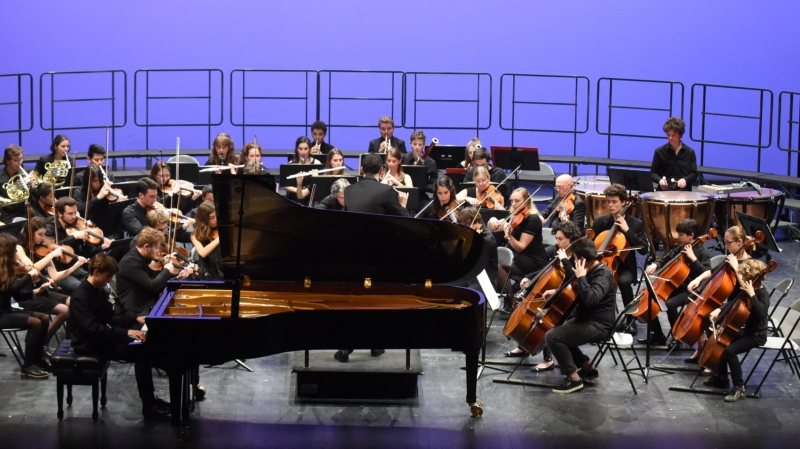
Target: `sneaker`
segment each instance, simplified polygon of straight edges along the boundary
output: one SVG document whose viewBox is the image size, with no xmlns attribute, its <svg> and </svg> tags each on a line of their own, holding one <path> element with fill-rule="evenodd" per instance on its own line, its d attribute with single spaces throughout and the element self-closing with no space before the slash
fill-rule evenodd
<svg viewBox="0 0 800 449">
<path fill-rule="evenodd" d="M 716 376 L 712 376 L 703 382 L 703 385 L 710 387 L 722 389 L 728 389 L 730 385 L 729 386 L 729 381 L 726 377 L 726 380 Z"/>
<path fill-rule="evenodd" d="M 44 345 L 43 350 L 43 357 L 49 358 L 53 356 L 53 352 L 48 345 Z"/>
<path fill-rule="evenodd" d="M 724 399 L 725 402 L 735 402 L 746 398 L 745 386 L 737 386 L 732 389 Z"/>
<path fill-rule="evenodd" d="M 42 371 L 38 366 L 32 365 L 28 367 L 22 367 L 21 372 L 23 376 L 33 379 L 45 379 L 49 377 L 49 373 Z"/>
<path fill-rule="evenodd" d="M 597 369 L 593 367 L 585 371 L 581 370 L 580 369 L 578 373 L 582 380 L 591 380 L 596 379 L 599 377 L 599 373 Z"/>
<path fill-rule="evenodd" d="M 583 389 L 584 385 L 583 380 L 579 378 L 574 380 L 569 378 L 568 377 L 565 381 L 563 386 L 559 387 L 553 389 L 552 392 L 556 394 L 567 394 Z"/>
</svg>

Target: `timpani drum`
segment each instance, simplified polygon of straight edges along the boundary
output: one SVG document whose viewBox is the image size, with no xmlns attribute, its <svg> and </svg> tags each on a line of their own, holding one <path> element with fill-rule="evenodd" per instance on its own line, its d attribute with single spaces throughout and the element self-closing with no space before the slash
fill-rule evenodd
<svg viewBox="0 0 800 449">
<path fill-rule="evenodd" d="M 665 253 L 669 252 L 672 248 L 678 245 L 677 225 L 682 221 L 688 218 L 694 219 L 699 225 L 699 233 L 703 235 L 710 227 L 713 214 L 714 199 L 712 195 L 701 192 L 673 191 L 660 191 L 641 194 L 643 215 L 646 233 L 652 248 L 655 249 L 655 240 L 663 242 L 666 248 Z"/>
<path fill-rule="evenodd" d="M 728 227 L 741 225 L 734 211 L 740 211 L 746 214 L 758 217 L 763 219 L 768 223 L 772 222 L 775 217 L 779 202 L 783 196 L 783 192 L 773 189 L 767 188 L 763 188 L 760 194 L 756 191 L 732 193 L 730 196 L 723 194 L 713 196 L 716 202 L 715 211 L 715 218 L 720 231 L 725 232 L 726 222 Z"/>
<path fill-rule="evenodd" d="M 586 203 L 586 228 L 591 228 L 596 217 L 605 214 L 610 213 L 605 202 L 605 196 L 603 192 L 607 187 L 611 185 L 608 176 L 593 175 L 579 176 L 579 184 L 575 186 L 574 192 Z M 635 204 L 628 209 L 628 214 L 637 217 L 639 216 L 638 206 Z M 640 192 L 632 190 L 631 195 L 636 196 Z"/>
</svg>

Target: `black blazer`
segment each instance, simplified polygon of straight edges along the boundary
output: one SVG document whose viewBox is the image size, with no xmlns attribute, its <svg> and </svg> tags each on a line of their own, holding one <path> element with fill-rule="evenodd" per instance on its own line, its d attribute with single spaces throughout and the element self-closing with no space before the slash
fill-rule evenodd
<svg viewBox="0 0 800 449">
<path fill-rule="evenodd" d="M 586 206 L 585 202 L 575 193 L 575 200 L 573 203 L 573 211 L 569 218 L 573 222 L 583 231 L 585 226 Z M 545 210 L 540 213 L 546 219 L 561 202 L 562 198 L 557 196 Z M 555 214 L 551 220 L 550 227 L 553 228 L 557 223 L 561 222 L 559 215 Z"/>
<path fill-rule="evenodd" d="M 354 184 L 351 185 L 344 189 L 345 197 L 345 202 L 347 211 L 400 216 L 409 216 L 407 209 L 400 205 L 398 198 L 398 194 L 393 188 L 388 185 L 380 183 L 372 177 L 367 177 Z"/>
<path fill-rule="evenodd" d="M 54 156 L 52 153 L 48 155 L 41 156 L 37 162 L 34 170 L 39 173 L 39 179 L 41 179 L 46 172 L 45 164 L 54 162 Z M 71 181 L 72 170 L 68 170 L 65 179 L 65 185 L 69 185 Z M 69 154 L 67 154 L 66 158 L 69 158 Z M 70 164 L 73 162 L 69 160 Z"/>
<path fill-rule="evenodd" d="M 381 143 L 386 139 L 381 137 L 371 140 L 369 144 L 368 152 L 373 153 L 379 153 Z M 406 142 L 394 136 L 390 139 L 392 147 L 399 149 L 401 153 L 407 153 L 405 143 Z"/>
<path fill-rule="evenodd" d="M 625 219 L 629 228 L 625 235 L 629 246 L 634 247 L 640 246 L 641 247 L 637 252 L 643 255 L 647 254 L 649 250 L 649 246 L 642 221 L 630 215 L 626 215 Z M 596 218 L 592 227 L 596 236 L 602 232 L 611 229 L 614 223 L 614 220 L 611 214 L 605 214 Z M 635 274 L 637 265 L 636 258 L 633 254 L 629 254 L 625 259 L 625 265 L 631 272 Z"/>
</svg>

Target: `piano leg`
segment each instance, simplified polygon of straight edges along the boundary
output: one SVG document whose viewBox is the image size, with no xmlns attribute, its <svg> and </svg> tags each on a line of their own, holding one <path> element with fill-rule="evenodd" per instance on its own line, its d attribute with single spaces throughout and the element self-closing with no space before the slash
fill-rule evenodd
<svg viewBox="0 0 800 449">
<path fill-rule="evenodd" d="M 171 415 L 171 422 L 173 426 L 177 428 L 177 438 L 181 441 L 186 441 L 188 438 L 188 432 L 190 415 L 189 410 L 191 386 L 190 383 L 191 375 L 191 371 L 177 368 L 167 370 L 169 379 Z"/>
<path fill-rule="evenodd" d="M 466 367 L 465 365 L 467 388 L 467 393 L 466 402 L 470 405 L 471 413 L 474 418 L 480 418 L 483 412 L 481 403 L 477 401 L 477 381 L 479 354 L 479 350 L 469 350 L 465 353 L 466 357 Z"/>
</svg>

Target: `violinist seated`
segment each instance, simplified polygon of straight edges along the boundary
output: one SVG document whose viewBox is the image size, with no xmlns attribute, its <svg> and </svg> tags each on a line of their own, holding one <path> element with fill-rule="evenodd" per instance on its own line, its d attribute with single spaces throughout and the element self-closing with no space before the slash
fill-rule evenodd
<svg viewBox="0 0 800 449">
<path fill-rule="evenodd" d="M 582 230 L 574 223 L 570 221 L 556 223 L 552 231 L 556 241 L 556 254 L 553 256 L 559 259 L 568 259 L 574 265 L 574 256 L 570 245 L 583 236 Z M 533 372 L 538 372 L 548 371 L 554 369 L 554 363 L 552 355 L 549 349 L 545 347 L 543 351 L 543 361 L 531 368 Z M 535 278 L 538 272 L 533 272 L 526 275 L 520 282 L 520 288 L 523 289 Z M 521 348 L 517 348 L 505 354 L 508 357 L 521 357 L 528 354 Z"/>
<path fill-rule="evenodd" d="M 411 177 L 403 171 L 401 163 L 402 155 L 397 148 L 392 148 L 386 152 L 386 164 L 381 182 L 390 186 L 403 187 L 414 187 Z"/>
<path fill-rule="evenodd" d="M 13 144 L 7 146 L 4 151 L 4 159 L 3 157 L 4 168 L 0 173 L 0 195 L 2 198 L 9 199 L 9 193 L 4 186 L 15 176 L 19 175 L 23 177 L 23 148 Z M 27 212 L 24 202 L 19 202 L 0 209 L 0 220 L 4 223 L 10 223 L 14 221 L 19 221 L 27 218 Z M 33 177 L 29 181 L 33 183 Z"/>
<path fill-rule="evenodd" d="M 327 126 L 325 122 L 317 120 L 311 124 L 311 132 L 314 145 L 311 150 L 313 154 L 328 154 L 334 147 L 334 146 L 324 141 L 327 133 Z"/>
<path fill-rule="evenodd" d="M 316 203 L 315 208 L 322 209 L 336 210 L 339 211 L 346 210 L 346 207 L 344 191 L 350 184 L 347 179 L 338 179 L 331 185 L 331 193 L 324 198 L 317 204 Z"/>
<path fill-rule="evenodd" d="M 512 266 L 498 265 L 498 275 L 506 291 L 505 304 L 505 312 L 509 313 L 513 307 L 514 291 L 509 278 L 513 276 L 522 277 L 529 273 L 540 270 L 549 262 L 544 248 L 541 222 L 531 204 L 529 192 L 524 188 L 516 188 L 510 196 L 512 213 L 508 220 L 498 220 L 493 217 L 489 221 L 487 228 L 493 232 L 504 231 L 507 246 L 512 250 L 514 257 Z"/>
<path fill-rule="evenodd" d="M 106 152 L 102 146 L 98 144 L 91 144 L 88 149 L 86 158 L 89 165 L 93 165 L 103 167 L 105 162 Z M 74 185 L 82 187 L 85 170 L 79 170 L 75 176 Z M 114 177 L 112 173 L 106 173 L 106 179 L 112 182 L 114 181 Z M 73 197 L 77 199 L 76 191 L 73 192 Z"/>
<path fill-rule="evenodd" d="M 16 256 L 21 266 L 33 268 L 34 280 L 30 287 L 35 288 L 33 297 L 24 301 L 18 301 L 24 309 L 56 315 L 52 320 L 46 334 L 44 345 L 47 346 L 55 333 L 67 319 L 70 302 L 70 297 L 54 291 L 50 291 L 49 287 L 71 275 L 85 264 L 87 259 L 81 256 L 73 257 L 66 254 L 71 248 L 58 246 L 45 236 L 46 230 L 46 223 L 44 219 L 34 216 L 28 226 L 24 227 L 20 235 L 16 252 Z M 68 265 L 66 269 L 60 271 L 55 268 L 54 260 L 60 261 L 62 265 Z M 27 255 L 32 254 L 37 261 L 33 263 Z M 36 277 L 42 277 L 41 281 L 35 281 Z M 49 355 L 49 347 L 44 352 Z M 39 276 L 40 272 L 47 276 Z"/>
<path fill-rule="evenodd" d="M 557 196 L 545 210 L 540 215 L 543 227 L 547 225 L 546 221 L 548 217 L 553 216 L 550 227 L 555 228 L 556 224 L 562 222 L 570 221 L 576 224 L 582 232 L 584 228 L 586 212 L 586 204 L 579 196 L 574 193 L 575 182 L 571 176 L 567 174 L 563 174 L 556 178 L 555 185 Z"/>
<path fill-rule="evenodd" d="M 506 176 L 505 173 L 502 169 L 490 166 L 490 161 L 491 161 L 489 153 L 486 149 L 481 147 L 482 148 L 476 148 L 473 154 L 473 159 L 472 161 L 473 167 L 468 170 L 465 176 L 464 182 L 473 182 L 476 174 L 475 170 L 478 167 L 485 167 L 489 174 L 490 181 L 494 183 L 502 183 Z"/>
<path fill-rule="evenodd" d="M 454 183 L 447 175 L 444 175 L 436 180 L 435 198 L 432 201 L 432 206 L 425 210 L 421 218 L 440 219 L 447 219 L 455 221 L 457 214 L 454 210 L 466 200 L 458 201 Z"/>
<path fill-rule="evenodd" d="M 96 355 L 107 359 L 122 360 L 134 363 L 135 376 L 139 395 L 142 401 L 142 412 L 145 418 L 152 418 L 165 415 L 170 411 L 169 404 L 155 397 L 152 375 L 152 365 L 145 353 L 143 345 L 131 345 L 132 341 L 144 341 L 147 335 L 140 330 L 145 322 L 145 317 L 115 316 L 112 304 L 109 301 L 109 293 L 105 288 L 119 270 L 115 259 L 103 254 L 94 255 L 89 264 L 90 276 L 75 289 L 68 326 L 73 330 L 72 347 L 78 355 Z"/>
<path fill-rule="evenodd" d="M 749 304 L 750 312 L 745 323 L 733 340 L 724 350 L 719 364 L 711 377 L 705 381 L 704 385 L 716 388 L 729 389 L 728 369 L 729 367 L 734 388 L 723 398 L 727 402 L 735 402 L 746 397 L 741 365 L 737 354 L 745 353 L 766 343 L 767 339 L 768 313 L 770 302 L 770 295 L 761 282 L 754 282 L 762 271 L 766 269 L 766 264 L 756 259 L 750 259 L 738 264 L 737 277 L 740 290 L 745 293 L 742 300 L 745 304 Z M 712 322 L 722 321 L 724 316 L 735 302 L 730 300 L 725 305 L 711 312 L 709 317 Z"/>
<path fill-rule="evenodd" d="M 584 388 L 583 380 L 590 380 L 598 377 L 598 370 L 591 365 L 590 359 L 580 350 L 579 345 L 599 342 L 607 338 L 612 329 L 615 319 L 616 285 L 612 271 L 597 260 L 597 250 L 591 239 L 578 239 L 572 245 L 575 262 L 574 268 L 563 250 L 559 250 L 560 261 L 565 271 L 565 279 L 574 279 L 573 287 L 577 293 L 576 306 L 569 318 L 563 324 L 548 331 L 545 335 L 545 341 L 566 378 L 564 386 L 553 389 L 554 394 L 567 394 Z M 544 298 L 550 300 L 558 290 L 549 290 L 543 293 Z"/>
<path fill-rule="evenodd" d="M 394 136 L 393 133 L 395 128 L 393 119 L 388 116 L 384 116 L 379 119 L 378 124 L 380 133 L 380 137 L 372 140 L 369 142 L 368 151 L 370 153 L 385 153 L 391 148 L 397 148 L 402 153 L 407 153 L 406 146 L 404 141 Z"/>
<path fill-rule="evenodd" d="M 425 188 L 420 190 L 420 195 L 424 197 L 426 192 L 432 192 L 438 176 L 438 168 L 435 160 L 430 156 L 423 158 L 426 148 L 426 135 L 421 131 L 416 131 L 412 133 L 410 138 L 411 152 L 404 155 L 402 161 L 402 165 L 425 165 L 427 177 Z"/>
<path fill-rule="evenodd" d="M 394 188 L 379 182 L 379 175 L 381 171 L 382 162 L 381 157 L 376 154 L 368 154 L 363 157 L 361 169 L 364 176 L 362 180 L 345 188 L 345 202 L 347 211 L 399 216 L 410 216 L 406 207 L 408 194 L 404 192 L 397 192 Z"/>
<path fill-rule="evenodd" d="M 600 234 L 611 229 L 616 225 L 616 229 L 623 235 L 628 247 L 637 248 L 638 253 L 644 255 L 648 254 L 649 246 L 646 237 L 643 224 L 640 220 L 628 214 L 621 215 L 628 199 L 625 187 L 619 184 L 612 184 L 603 191 L 606 198 L 606 205 L 611 213 L 598 216 L 595 220 L 592 227 L 596 239 L 599 239 Z M 623 251 L 623 248 L 616 248 L 621 251 L 618 256 L 623 258 L 623 262 L 618 265 L 616 274 L 619 280 L 619 289 L 623 303 L 626 307 L 634 298 L 632 284 L 637 277 L 637 263 L 635 255 L 630 251 Z M 635 320 L 631 316 L 621 325 L 626 332 L 636 336 L 638 332 Z"/>
<path fill-rule="evenodd" d="M 33 379 L 45 379 L 49 377 L 50 363 L 43 358 L 43 351 L 50 322 L 49 314 L 44 313 L 14 309 L 11 303 L 12 297 L 18 301 L 31 299 L 35 292 L 31 287 L 33 277 L 39 274 L 32 266 L 23 266 L 16 262 L 16 252 L 17 240 L 11 235 L 3 232 L 0 236 L 0 329 L 26 329 L 24 359 L 21 372 L 23 376 Z"/>
<path fill-rule="evenodd" d="M 71 247 L 76 255 L 91 259 L 93 255 L 108 249 L 112 241 L 106 238 L 98 239 L 90 234 L 101 232 L 96 228 L 91 228 L 89 223 L 79 221 L 76 201 L 70 197 L 63 197 L 57 200 L 55 207 L 56 216 L 47 222 L 46 236 L 60 245 L 65 245 Z M 65 293 L 70 294 L 89 275 L 82 267 L 57 283 L 63 289 Z M 60 271 L 67 269 L 66 265 L 55 259 L 55 266 Z"/>
<path fill-rule="evenodd" d="M 157 196 L 158 186 L 155 181 L 149 178 L 141 178 L 137 184 L 137 200 L 133 203 L 124 209 L 122 215 L 123 227 L 130 237 L 136 236 L 146 225 L 146 218 L 148 211 L 160 206 L 163 208 L 160 204 L 157 207 Z M 190 227 L 194 222 L 191 218 L 181 222 L 181 227 L 184 231 Z"/>
<path fill-rule="evenodd" d="M 30 194 L 28 201 L 31 213 L 31 217 L 36 217 L 44 219 L 52 217 L 54 212 L 54 208 L 55 198 L 53 186 L 48 182 L 43 182 L 30 189 Z"/>
<path fill-rule="evenodd" d="M 489 255 L 489 260 L 485 269 L 495 291 L 498 284 L 498 273 L 497 268 L 499 265 L 498 260 L 497 243 L 493 234 L 488 231 L 478 210 L 471 207 L 467 207 L 456 211 L 455 215 L 458 223 L 462 225 L 467 226 L 480 233 L 484 240 L 484 252 Z M 471 280 L 465 286 L 476 289 L 482 290 L 476 278 Z"/>
<path fill-rule="evenodd" d="M 667 136 L 669 142 L 655 150 L 651 166 L 651 179 L 658 184 L 658 190 L 676 190 L 691 191 L 693 182 L 698 178 L 696 155 L 693 149 L 683 143 L 681 139 L 685 131 L 685 123 L 682 119 L 675 117 L 670 117 L 662 127 Z"/>
<path fill-rule="evenodd" d="M 699 226 L 694 219 L 688 218 L 679 223 L 676 228 L 679 245 L 659 260 L 646 267 L 646 274 L 651 275 L 676 258 L 683 256 L 685 261 L 689 266 L 689 275 L 681 286 L 675 289 L 666 301 L 668 322 L 671 330 L 679 316 L 679 309 L 689 303 L 689 293 L 686 287 L 696 278 L 706 271 L 711 269 L 709 256 L 702 244 L 691 245 L 699 231 Z M 666 338 L 656 315 L 650 324 L 651 336 L 650 345 L 666 345 Z M 639 339 L 639 343 L 648 344 L 647 339 Z"/>
<path fill-rule="evenodd" d="M 178 209 L 185 215 L 195 207 L 198 199 L 201 195 L 201 190 L 196 190 L 191 186 L 171 179 L 170 167 L 162 161 L 158 161 L 152 168 L 150 174 L 150 178 L 154 180 L 158 186 L 157 193 L 157 201 L 167 207 Z M 183 189 L 188 187 L 189 191 Z"/>
<path fill-rule="evenodd" d="M 191 237 L 191 241 L 195 248 L 197 257 L 196 260 L 199 266 L 204 269 L 208 279 L 215 280 L 223 280 L 220 244 L 217 228 L 217 221 L 214 204 L 206 202 L 199 205 L 197 213 L 195 227 Z"/>
<path fill-rule="evenodd" d="M 743 229 L 738 226 L 732 226 L 726 232 L 724 236 L 724 242 L 728 255 L 725 262 L 735 271 L 740 263 L 752 257 L 743 249 L 747 237 Z M 712 270 L 708 269 L 698 276 L 687 285 L 687 291 L 693 292 L 697 291 L 703 281 L 712 277 Z M 697 364 L 703 349 L 706 339 L 705 334 L 701 334 L 698 344 L 697 350 L 691 357 L 684 360 L 686 363 Z M 728 298 L 736 298 L 740 292 L 740 285 L 736 284 Z M 703 321 L 702 329 L 707 329 L 710 324 L 707 317 Z M 708 375 L 711 370 L 707 370 L 703 372 Z"/>
<path fill-rule="evenodd" d="M 86 214 L 86 218 L 90 220 L 99 227 L 107 229 L 111 226 L 107 226 L 111 218 L 108 213 L 109 205 L 112 202 L 127 200 L 127 196 L 123 195 L 119 189 L 112 189 L 112 183 L 109 181 L 105 182 L 102 167 L 95 165 L 89 165 L 82 172 L 84 176 L 81 177 L 83 183 L 79 189 L 75 189 L 78 193 L 73 197 L 77 200 L 78 212 L 82 211 Z"/>
<path fill-rule="evenodd" d="M 236 163 L 237 159 L 234 148 L 234 143 L 231 137 L 225 133 L 219 133 L 216 137 L 212 144 L 211 152 L 207 161 L 204 165 L 205 167 L 214 166 L 223 169 L 227 166 L 228 170 L 232 175 L 237 173 Z M 221 174 L 223 170 L 216 170 L 214 174 Z"/>
<path fill-rule="evenodd" d="M 470 187 L 459 192 L 456 197 L 458 201 L 468 201 L 470 205 L 477 208 L 480 207 L 491 208 L 500 210 L 504 210 L 505 200 L 498 190 L 491 184 L 489 170 L 485 167 L 481 166 L 475 168 L 474 179 L 475 187 Z"/>
<path fill-rule="evenodd" d="M 148 212 L 146 216 L 146 226 L 156 229 L 165 234 L 167 240 L 169 241 L 172 236 L 172 233 L 174 229 L 169 226 L 171 224 L 169 217 L 165 211 L 160 209 L 153 209 Z M 190 237 L 191 233 L 179 226 L 176 233 L 176 242 L 185 244 L 186 243 L 191 243 Z M 138 240 L 138 235 L 132 238 L 130 243 L 129 250 L 135 248 Z"/>
</svg>

